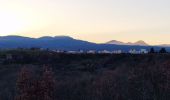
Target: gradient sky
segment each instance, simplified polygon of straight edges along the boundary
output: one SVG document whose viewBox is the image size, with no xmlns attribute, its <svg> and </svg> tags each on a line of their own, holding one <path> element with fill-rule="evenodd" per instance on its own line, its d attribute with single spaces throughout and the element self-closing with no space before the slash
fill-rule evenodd
<svg viewBox="0 0 170 100">
<path fill-rule="evenodd" d="M 139 40 L 143 40 L 150 44 L 170 44 L 170 0 L 0 0 L 0 36 L 9 35 L 17 35 L 33 37 L 47 36 L 68 35 L 78 39 L 86 40 L 94 42 L 100 43 L 112 40 L 118 40 L 126 42 L 133 42 Z"/>
</svg>

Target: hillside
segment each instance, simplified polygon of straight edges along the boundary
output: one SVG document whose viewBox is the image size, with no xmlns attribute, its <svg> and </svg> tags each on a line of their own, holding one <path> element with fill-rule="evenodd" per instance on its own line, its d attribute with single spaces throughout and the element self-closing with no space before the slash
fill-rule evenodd
<svg viewBox="0 0 170 100">
<path fill-rule="evenodd" d="M 2 49 L 6 49 L 23 48 L 28 48 L 35 47 L 42 48 L 47 49 L 45 48 L 52 49 L 69 50 L 103 50 L 110 50 L 108 51 L 117 50 L 121 50 L 126 52 L 130 50 L 131 49 L 137 49 L 137 50 L 141 49 L 145 49 L 149 50 L 152 47 L 153 47 L 157 50 L 158 50 L 162 47 L 161 46 L 146 46 L 138 45 L 140 41 L 137 42 L 136 45 L 126 45 L 108 44 L 99 44 L 88 42 L 89 41 L 78 40 L 71 37 L 65 36 L 60 36 L 52 37 L 46 36 L 38 38 L 33 38 L 18 36 L 2 36 L 4 37 L 0 37 L 0 48 Z M 166 47 L 167 51 L 170 51 L 170 47 Z"/>
<path fill-rule="evenodd" d="M 24 66 L 29 69 L 32 70 L 34 78 L 40 79 L 39 76 L 42 71 L 42 66 L 46 65 L 52 68 L 56 79 L 55 92 L 54 91 L 55 100 L 128 100 L 170 100 L 170 84 L 170 54 L 148 54 L 140 55 L 122 54 L 118 55 L 96 54 L 97 55 L 89 54 L 62 54 L 54 53 L 43 51 L 18 51 L 6 51 L 0 52 L 0 57 L 1 61 L 0 66 L 0 82 L 0 96 L 1 100 L 14 100 L 14 98 L 18 93 L 16 89 L 16 84 L 19 72 Z M 6 54 L 12 54 L 16 56 L 9 60 L 4 58 Z"/>
<path fill-rule="evenodd" d="M 131 42 L 127 42 L 127 43 L 115 40 L 111 40 L 113 41 L 106 42 L 106 44 L 110 44 L 123 45 L 129 45 L 134 46 L 132 45 L 144 46 L 148 46 L 150 45 L 145 42 L 146 41 L 140 40 L 133 43 Z"/>
</svg>

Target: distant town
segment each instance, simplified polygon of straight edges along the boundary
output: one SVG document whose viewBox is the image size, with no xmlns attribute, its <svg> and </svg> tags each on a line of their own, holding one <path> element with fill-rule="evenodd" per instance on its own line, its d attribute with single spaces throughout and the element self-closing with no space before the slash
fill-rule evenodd
<svg viewBox="0 0 170 100">
<path fill-rule="evenodd" d="M 65 50 L 51 49 L 37 48 L 19 48 L 15 49 L 1 49 L 0 51 L 3 56 L 1 56 L 7 60 L 18 59 L 23 59 L 23 56 L 18 54 L 15 54 L 11 53 L 11 51 L 17 52 L 19 51 L 23 51 L 28 52 L 33 51 L 42 52 L 40 51 L 45 52 L 47 52 L 51 54 L 61 54 L 59 53 L 64 54 L 150 54 L 155 53 L 153 54 L 158 53 L 163 54 L 170 53 L 168 52 L 167 52 L 165 48 L 162 48 L 158 51 L 154 50 L 154 48 L 149 49 L 151 50 L 143 49 L 135 50 L 137 49 L 131 49 L 127 52 L 122 50 L 112 50 L 114 51 L 102 50 L 99 51 L 95 50 L 86 50 L 88 51 L 82 50 L 67 50 L 69 51 Z M 7 53 L 2 53 L 5 52 Z M 8 52 L 9 50 L 10 52 Z"/>
<path fill-rule="evenodd" d="M 161 48 L 159 51 L 155 51 L 154 48 L 149 49 L 151 50 L 143 49 L 138 50 L 134 49 L 131 49 L 127 52 L 126 52 L 122 50 L 115 50 L 111 51 L 107 50 L 103 50 L 99 51 L 93 50 L 84 51 L 84 50 L 71 51 L 57 50 L 50 50 L 57 53 L 61 53 L 76 54 L 86 53 L 89 54 L 120 54 L 124 53 L 135 54 L 141 54 L 156 53 L 168 53 L 165 48 Z"/>
<path fill-rule="evenodd" d="M 70 51 L 58 50 L 52 50 L 53 52 L 60 53 L 76 54 L 86 53 L 89 54 L 120 54 L 124 53 L 137 54 L 145 54 L 149 53 L 149 51 L 145 49 L 138 50 L 132 49 L 130 50 L 128 51 L 130 52 L 125 52 L 122 50 L 112 50 L 114 51 L 103 50 L 99 51 L 93 50 L 83 51 L 85 50 Z"/>
<path fill-rule="evenodd" d="M 154 50 L 154 48 L 150 48 L 149 50 L 145 49 L 137 49 L 139 50 L 135 49 L 129 49 L 129 51 L 125 51 L 120 49 L 116 50 L 80 50 L 82 49 L 78 50 L 66 50 L 52 49 L 38 48 L 34 47 L 36 48 L 25 48 L 9 49 L 6 50 L 32 50 L 47 51 L 56 53 L 60 53 L 73 54 L 120 54 L 124 53 L 135 54 L 141 54 L 156 53 L 168 53 L 165 48 L 161 48 L 160 50 Z"/>
</svg>

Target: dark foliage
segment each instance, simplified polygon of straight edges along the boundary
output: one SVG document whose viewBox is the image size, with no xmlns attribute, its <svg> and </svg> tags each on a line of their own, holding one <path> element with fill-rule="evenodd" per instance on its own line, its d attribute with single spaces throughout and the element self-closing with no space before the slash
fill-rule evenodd
<svg viewBox="0 0 170 100">
<path fill-rule="evenodd" d="M 161 48 L 159 52 L 160 53 L 167 53 L 166 49 L 165 48 Z"/>
<path fill-rule="evenodd" d="M 151 48 L 149 52 L 150 53 L 155 53 L 155 52 L 154 48 Z"/>
<path fill-rule="evenodd" d="M 136 55 L 126 54 L 108 55 L 110 54 L 60 54 L 52 52 L 34 50 L 30 51 L 17 50 L 17 51 L 0 52 L 1 63 L 0 64 L 0 100 L 14 100 L 14 96 L 18 100 L 170 100 L 170 54 L 160 54 L 156 53 Z M 12 59 L 5 59 L 6 54 L 14 55 Z M 44 67 L 44 65 L 48 65 L 50 67 Z M 17 74 L 19 71 L 19 75 Z"/>
<path fill-rule="evenodd" d="M 33 75 L 30 70 L 31 69 L 29 69 L 25 67 L 24 66 L 21 70 L 21 72 L 19 74 L 17 82 L 18 95 L 14 98 L 17 100 L 55 100 L 54 96 L 55 88 L 55 79 L 51 68 L 45 67 L 44 68 L 43 73 L 40 78 L 39 76 L 37 79 L 35 79 L 35 74 L 33 78 Z"/>
</svg>

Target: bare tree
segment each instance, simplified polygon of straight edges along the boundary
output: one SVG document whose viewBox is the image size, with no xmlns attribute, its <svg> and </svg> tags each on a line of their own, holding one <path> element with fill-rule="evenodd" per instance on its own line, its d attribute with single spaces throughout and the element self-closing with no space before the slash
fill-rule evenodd
<svg viewBox="0 0 170 100">
<path fill-rule="evenodd" d="M 31 70 L 26 67 L 23 67 L 20 72 L 18 76 L 17 84 L 18 96 L 16 96 L 16 100 L 32 100 L 33 99 L 33 95 L 31 94 L 32 82 L 32 77 Z"/>
<path fill-rule="evenodd" d="M 44 97 L 40 100 L 54 100 L 55 85 L 56 81 L 54 77 L 54 72 L 53 74 L 52 68 L 50 68 L 46 66 L 45 65 L 42 77 L 42 80 L 40 81 L 42 93 L 43 95 L 40 97 Z"/>
<path fill-rule="evenodd" d="M 54 75 L 51 68 L 45 67 L 44 66 L 44 70 L 41 77 L 37 79 L 33 79 L 36 77 L 34 76 L 33 78 L 32 74 L 33 75 L 31 70 L 26 67 L 23 67 L 20 72 L 18 77 L 17 84 L 18 95 L 16 96 L 16 100 L 54 100 L 55 83 L 55 80 Z"/>
</svg>

